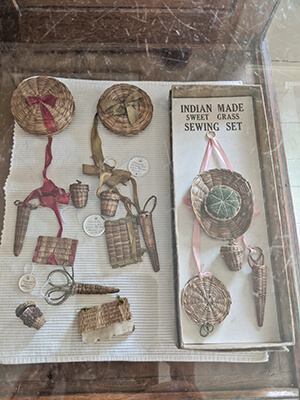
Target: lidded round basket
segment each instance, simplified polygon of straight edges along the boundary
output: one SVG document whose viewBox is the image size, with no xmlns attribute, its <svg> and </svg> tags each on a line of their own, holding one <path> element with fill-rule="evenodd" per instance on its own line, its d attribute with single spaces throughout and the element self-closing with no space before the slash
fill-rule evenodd
<svg viewBox="0 0 300 400">
<path fill-rule="evenodd" d="M 213 325 L 221 323 L 228 315 L 231 307 L 231 297 L 229 292 L 223 283 L 213 276 L 199 276 L 197 275 L 190 279 L 186 284 L 183 290 L 181 301 L 185 312 L 192 321 L 197 324 L 202 324 L 209 323 Z"/>
<path fill-rule="evenodd" d="M 31 134 L 42 136 L 51 136 L 59 133 L 65 129 L 70 123 L 75 113 L 75 105 L 72 94 L 69 90 L 63 83 L 56 79 L 43 76 L 31 78 L 25 80 L 20 83 L 14 92 L 11 101 L 11 111 L 16 121 L 23 130 Z"/>
<path fill-rule="evenodd" d="M 226 240 L 235 239 L 243 235 L 249 227 L 252 219 L 254 209 L 252 189 L 250 183 L 238 173 L 227 169 L 213 169 L 203 172 L 196 176 L 192 183 L 191 192 L 191 205 L 197 220 L 207 235 L 215 239 Z"/>
<path fill-rule="evenodd" d="M 100 98 L 97 107 L 97 111 L 102 124 L 111 131 L 116 134 L 126 136 L 132 136 L 137 134 L 146 128 L 151 122 L 153 114 L 153 106 L 150 98 L 146 92 L 136 86 L 127 84 L 116 84 L 106 90 Z"/>
</svg>

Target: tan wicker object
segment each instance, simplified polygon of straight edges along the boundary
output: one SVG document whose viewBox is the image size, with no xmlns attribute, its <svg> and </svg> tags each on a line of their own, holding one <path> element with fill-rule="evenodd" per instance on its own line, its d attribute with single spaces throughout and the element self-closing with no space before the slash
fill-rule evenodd
<svg viewBox="0 0 300 400">
<path fill-rule="evenodd" d="M 29 327 L 32 327 L 38 330 L 44 325 L 46 321 L 43 316 L 43 314 L 40 310 L 35 304 L 34 302 L 27 302 L 18 306 L 16 310 L 15 311 L 16 316 L 20 318 L 23 322 L 23 323 Z"/>
<path fill-rule="evenodd" d="M 113 217 L 116 213 L 118 206 L 118 205 L 120 198 L 119 194 L 114 191 L 113 189 L 109 189 L 100 193 L 100 198 L 101 204 L 100 202 L 101 211 L 101 215 L 106 216 Z"/>
<path fill-rule="evenodd" d="M 200 324 L 209 323 L 213 325 L 220 323 L 226 318 L 229 313 L 231 305 L 231 298 L 230 294 L 223 283 L 213 276 L 199 276 L 197 275 L 189 280 L 186 284 L 183 290 L 181 299 L 183 308 L 188 317 L 196 324 Z"/>
<path fill-rule="evenodd" d="M 126 297 L 122 301 L 116 300 L 103 304 L 99 306 L 95 306 L 87 309 L 83 309 L 79 312 L 78 321 L 78 329 L 79 333 L 87 332 L 92 331 L 112 325 L 112 324 L 121 323 L 125 321 L 129 321 L 131 318 L 130 306 Z"/>
<path fill-rule="evenodd" d="M 252 189 L 250 183 L 238 173 L 227 169 L 212 169 L 203 172 L 196 176 L 192 183 L 191 192 L 191 204 L 197 220 L 207 235 L 215 239 L 228 240 L 237 238 L 244 234 L 250 226 L 254 210 Z M 240 206 L 237 212 L 233 217 L 225 219 L 216 218 L 207 212 L 207 208 L 205 202 L 208 195 L 212 189 L 217 187 L 222 187 L 231 189 L 239 196 Z"/>
<path fill-rule="evenodd" d="M 14 248 L 14 255 L 17 256 L 20 254 L 22 249 L 26 234 L 30 216 L 31 210 L 38 208 L 29 204 L 25 206 L 24 207 L 23 202 L 17 200 L 13 203 L 17 206 L 17 216 L 15 229 Z"/>
<path fill-rule="evenodd" d="M 141 255 L 142 255 L 138 230 L 137 222 L 135 217 L 128 217 L 110 221 L 109 220 L 105 221 L 105 233 L 109 257 L 110 263 L 113 268 L 121 267 L 130 264 L 142 261 Z"/>
<path fill-rule="evenodd" d="M 51 136 L 59 133 L 65 129 L 70 123 L 75 112 L 75 104 L 71 93 L 63 83 L 56 79 L 43 76 L 39 76 L 39 77 L 27 79 L 21 82 L 14 92 L 11 101 L 11 108 L 13 116 L 22 129 L 31 134 L 42 136 Z M 30 96 L 34 97 L 38 96 L 42 97 L 48 95 L 52 95 L 56 97 L 56 102 L 54 108 L 47 104 L 44 104 L 54 119 L 58 131 L 52 132 L 46 128 L 41 109 L 40 104 L 35 104 L 31 106 L 27 103 L 26 98 Z"/>
<path fill-rule="evenodd" d="M 146 245 L 148 254 L 154 271 L 157 272 L 160 270 L 160 267 L 158 255 L 155 235 L 153 225 L 152 217 L 152 213 L 148 212 L 143 212 L 138 215 L 138 217 L 139 223 L 142 231 L 144 240 Z"/>
<path fill-rule="evenodd" d="M 105 127 L 117 135 L 128 136 L 136 135 L 147 127 L 151 122 L 153 114 L 153 106 L 150 98 L 146 92 L 136 86 L 127 84 L 116 84 L 106 90 L 99 99 L 97 110 L 100 120 Z M 135 91 L 139 92 L 142 98 L 134 104 L 134 108 L 138 111 L 138 117 L 135 123 L 131 124 L 129 121 L 127 113 L 120 115 L 115 115 L 111 112 L 104 112 L 101 106 L 101 101 L 104 99 L 109 99 L 121 102 L 127 101 L 125 99 Z"/>
<path fill-rule="evenodd" d="M 264 265 L 255 265 L 252 270 L 252 276 L 253 286 L 254 298 L 256 311 L 258 326 L 261 327 L 263 326 L 265 310 L 266 299 L 267 293 L 267 267 Z"/>
<path fill-rule="evenodd" d="M 75 208 L 82 208 L 86 206 L 88 199 L 89 185 L 87 184 L 83 184 L 79 181 L 76 181 L 79 183 L 75 183 L 70 185 L 70 189 L 72 202 Z"/>
<path fill-rule="evenodd" d="M 228 268 L 232 271 L 237 271 L 241 269 L 242 268 L 244 253 L 242 246 L 232 243 L 227 244 L 229 245 L 225 245 L 221 246 L 220 251 L 222 257 L 224 261 Z"/>
<path fill-rule="evenodd" d="M 49 261 L 50 257 L 55 256 L 58 265 L 73 265 L 74 263 L 75 257 L 78 241 L 73 239 L 65 238 L 53 237 L 43 236 L 39 236 L 34 256 L 32 261 L 41 264 L 52 264 Z"/>
</svg>

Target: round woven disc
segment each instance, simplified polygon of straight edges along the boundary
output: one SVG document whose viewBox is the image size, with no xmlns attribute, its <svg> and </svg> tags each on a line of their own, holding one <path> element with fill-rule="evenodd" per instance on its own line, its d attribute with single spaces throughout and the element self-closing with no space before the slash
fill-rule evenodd
<svg viewBox="0 0 300 400">
<path fill-rule="evenodd" d="M 14 92 L 11 101 L 11 111 L 16 121 L 23 130 L 31 134 L 42 136 L 52 136 L 61 132 L 69 125 L 75 112 L 75 105 L 72 94 L 69 90 L 63 83 L 56 79 L 43 76 L 39 76 L 39 77 L 27 79 L 20 83 Z M 49 111 L 55 121 L 57 127 L 57 131 L 53 133 L 48 130 L 45 126 L 40 106 L 38 103 L 31 106 L 26 103 L 26 98 L 30 96 L 34 97 L 38 96 L 43 97 L 50 94 L 57 98 L 54 108 L 44 102 L 43 104 Z"/>
<path fill-rule="evenodd" d="M 118 135 L 129 136 L 135 135 L 146 128 L 151 122 L 153 114 L 153 106 L 150 98 L 146 92 L 136 86 L 127 84 L 116 84 L 106 90 L 100 98 L 97 107 L 97 111 L 102 124 L 109 130 Z M 100 105 L 101 101 L 105 98 L 118 101 L 124 101 L 133 91 L 138 91 L 142 97 L 135 105 L 135 109 L 138 110 L 138 120 L 132 125 L 131 125 L 126 114 L 122 115 L 115 115 L 112 113 L 104 113 Z"/>
<path fill-rule="evenodd" d="M 202 324 L 208 322 L 214 325 L 222 322 L 226 318 L 229 313 L 231 305 L 231 297 L 229 292 L 221 281 L 213 276 L 199 276 L 197 275 L 189 280 L 183 289 L 181 301 L 186 314 L 195 324 Z"/>
<path fill-rule="evenodd" d="M 235 239 L 243 235 L 250 226 L 254 209 L 252 189 L 250 183 L 238 173 L 227 169 L 212 169 L 203 172 L 196 176 L 192 183 L 191 192 L 191 205 L 197 220 L 207 235 L 215 239 L 226 240 Z M 227 187 L 233 189 L 239 196 L 240 205 L 238 211 L 232 218 L 224 219 L 217 218 L 211 215 L 207 210 L 205 204 L 206 197 L 214 187 Z"/>
</svg>

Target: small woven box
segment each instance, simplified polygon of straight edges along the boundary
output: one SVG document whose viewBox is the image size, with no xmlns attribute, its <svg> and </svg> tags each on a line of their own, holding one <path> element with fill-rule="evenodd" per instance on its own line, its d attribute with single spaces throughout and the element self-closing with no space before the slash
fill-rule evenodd
<svg viewBox="0 0 300 400">
<path fill-rule="evenodd" d="M 110 263 L 113 268 L 122 267 L 126 265 L 142 261 L 142 254 L 136 218 L 129 216 L 130 217 L 122 218 L 117 220 L 105 221 L 105 232 L 108 251 Z"/>
<path fill-rule="evenodd" d="M 150 98 L 146 92 L 136 86 L 127 84 L 116 84 L 106 90 L 100 98 L 97 107 L 97 111 L 102 124 L 113 133 L 124 136 L 129 136 L 136 135 L 147 127 L 151 122 L 153 114 L 153 106 Z"/>
<path fill-rule="evenodd" d="M 127 298 L 119 299 L 115 300 L 101 305 L 83 309 L 79 312 L 78 319 L 78 330 L 82 335 L 82 340 L 87 343 L 95 343 L 102 340 L 109 339 L 114 336 L 120 335 L 131 332 L 135 329 L 131 317 L 130 306 Z"/>
<path fill-rule="evenodd" d="M 43 236 L 39 236 L 34 256 L 32 261 L 41 264 L 64 265 L 73 265 L 74 263 L 77 247 L 78 241 L 73 239 L 65 238 Z"/>
<path fill-rule="evenodd" d="M 59 133 L 65 129 L 70 123 L 75 113 L 75 105 L 72 94 L 69 90 L 63 83 L 56 79 L 43 76 L 31 78 L 25 80 L 20 83 L 14 92 L 11 101 L 11 111 L 16 121 L 21 127 L 25 131 L 31 134 L 42 136 L 51 136 Z"/>
<path fill-rule="evenodd" d="M 106 216 L 113 217 L 116 213 L 118 205 L 120 198 L 119 194 L 114 191 L 113 189 L 109 189 L 100 193 L 101 209 L 101 214 L 102 216 Z"/>
</svg>

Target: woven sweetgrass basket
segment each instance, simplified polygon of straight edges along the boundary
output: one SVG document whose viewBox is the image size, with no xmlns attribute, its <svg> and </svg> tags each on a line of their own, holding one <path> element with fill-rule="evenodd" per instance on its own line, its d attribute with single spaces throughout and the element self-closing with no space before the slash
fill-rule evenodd
<svg viewBox="0 0 300 400">
<path fill-rule="evenodd" d="M 116 84 L 106 90 L 100 98 L 97 107 L 97 111 L 102 124 L 113 133 L 124 136 L 132 136 L 137 134 L 146 128 L 151 122 L 153 114 L 153 106 L 150 98 L 146 92 L 136 86 L 127 84 Z M 138 117 L 135 123 L 131 124 L 126 112 L 122 115 L 116 115 L 112 112 L 104 112 L 101 106 L 102 99 L 111 99 L 122 103 L 135 91 L 139 92 L 142 98 L 133 105 L 134 109 L 138 111 Z"/>
<path fill-rule="evenodd" d="M 243 235 L 250 226 L 254 209 L 252 189 L 250 183 L 238 173 L 227 169 L 212 169 L 203 172 L 196 176 L 192 183 L 191 192 L 191 205 L 197 220 L 207 235 L 215 239 L 226 240 L 235 239 Z M 220 217 L 217 214 L 213 215 L 211 209 L 209 211 L 207 201 L 209 195 L 213 195 L 213 190 L 220 188 L 229 191 L 232 195 L 235 202 L 237 203 L 236 208 L 231 214 Z M 217 203 L 213 206 L 222 206 L 225 204 L 225 211 L 231 208 L 230 201 L 217 199 Z"/>
<path fill-rule="evenodd" d="M 42 136 L 51 136 L 61 132 L 70 124 L 75 112 L 75 105 L 72 94 L 69 90 L 63 83 L 56 79 L 43 76 L 26 79 L 20 83 L 14 92 L 11 101 L 11 111 L 16 121 L 21 127 L 25 131 L 31 134 Z M 48 95 L 55 96 L 56 100 L 54 108 L 45 102 L 42 106 L 46 107 L 52 116 L 55 122 L 57 130 L 52 132 L 46 128 L 42 113 L 40 104 L 29 105 L 25 98 L 38 96 L 42 98 Z"/>
<path fill-rule="evenodd" d="M 183 290 L 181 300 L 183 308 L 188 317 L 195 323 L 198 324 L 209 323 L 213 325 L 220 323 L 226 318 L 229 313 L 231 306 L 231 297 L 229 292 L 223 283 L 213 276 L 199 276 L 197 275 L 190 279 L 186 284 Z"/>
</svg>

